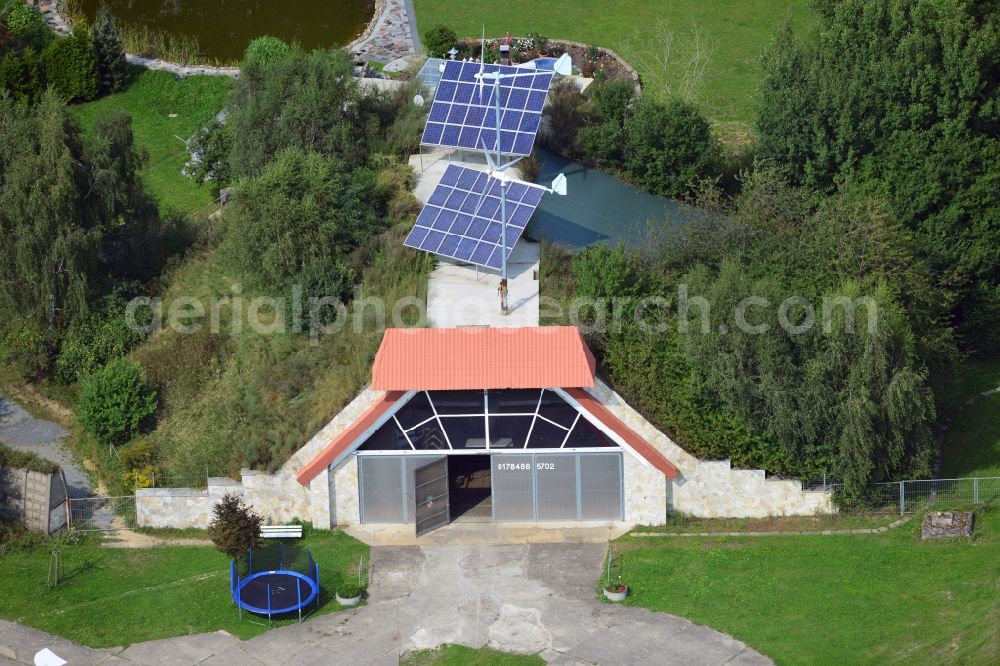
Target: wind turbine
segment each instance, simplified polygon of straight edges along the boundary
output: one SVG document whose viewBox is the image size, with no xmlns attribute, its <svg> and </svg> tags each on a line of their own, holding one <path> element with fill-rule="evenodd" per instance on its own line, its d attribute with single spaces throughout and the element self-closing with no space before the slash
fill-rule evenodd
<svg viewBox="0 0 1000 666">
<path fill-rule="evenodd" d="M 483 52 L 480 65 L 480 72 L 476 75 L 480 85 L 480 97 L 484 82 L 488 79 L 492 80 L 494 93 L 496 141 L 495 145 L 496 159 L 495 162 L 483 138 L 479 137 L 489 168 L 488 175 L 499 180 L 501 188 L 501 198 L 502 254 L 501 281 L 498 289 L 501 303 L 501 312 L 505 315 L 509 313 L 507 262 L 507 228 L 506 195 L 507 189 L 512 180 L 503 173 L 523 158 L 519 157 L 507 163 L 502 163 L 501 137 L 500 80 L 523 76 L 534 76 L 536 71 L 527 71 L 508 74 L 501 74 L 499 70 L 494 72 L 484 72 L 484 60 L 485 52 Z M 561 172 L 552 182 L 551 188 L 528 182 L 518 181 L 527 186 L 540 189 L 546 192 L 565 196 L 567 192 L 567 179 Z M 485 47 L 485 38 L 482 45 Z M 480 203 L 485 200 L 485 195 Z"/>
</svg>

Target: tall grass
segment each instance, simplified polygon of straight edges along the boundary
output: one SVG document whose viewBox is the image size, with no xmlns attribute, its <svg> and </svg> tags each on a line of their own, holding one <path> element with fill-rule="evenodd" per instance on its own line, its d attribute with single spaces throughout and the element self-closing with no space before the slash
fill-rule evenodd
<svg viewBox="0 0 1000 666">
<path fill-rule="evenodd" d="M 199 43 L 196 37 L 184 34 L 175 34 L 153 29 L 143 24 L 131 24 L 116 20 L 116 26 L 126 52 L 143 57 L 159 59 L 183 65 L 208 64 L 216 64 L 203 62 L 199 54 Z"/>
<path fill-rule="evenodd" d="M 182 65 L 227 66 L 237 65 L 237 62 L 227 61 L 207 57 L 203 55 L 197 38 L 187 34 L 176 34 L 151 28 L 142 24 L 131 24 L 115 18 L 115 26 L 127 53 L 147 58 L 158 59 Z M 73 26 L 87 27 L 90 22 L 79 0 L 61 0 L 60 11 L 64 17 Z"/>
</svg>

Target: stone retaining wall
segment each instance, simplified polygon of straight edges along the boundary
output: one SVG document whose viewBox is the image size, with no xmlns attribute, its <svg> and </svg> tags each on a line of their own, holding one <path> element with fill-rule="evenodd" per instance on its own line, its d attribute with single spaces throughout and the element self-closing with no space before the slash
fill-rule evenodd
<svg viewBox="0 0 1000 666">
<path fill-rule="evenodd" d="M 68 518 L 68 497 L 66 484 L 61 471 L 47 474 L 21 468 L 0 466 L 0 517 L 22 521 L 28 529 L 49 534 L 64 526 Z"/>
<path fill-rule="evenodd" d="M 828 514 L 835 512 L 831 492 L 803 490 L 800 481 L 770 478 L 761 470 L 733 470 L 729 461 L 702 461 L 687 452 L 651 424 L 602 381 L 598 380 L 597 387 L 587 390 L 606 405 L 611 412 L 658 450 L 680 470 L 680 476 L 673 481 L 635 461 L 625 467 L 626 521 L 652 525 L 664 523 L 668 510 L 680 511 L 696 517 L 759 517 Z"/>
</svg>

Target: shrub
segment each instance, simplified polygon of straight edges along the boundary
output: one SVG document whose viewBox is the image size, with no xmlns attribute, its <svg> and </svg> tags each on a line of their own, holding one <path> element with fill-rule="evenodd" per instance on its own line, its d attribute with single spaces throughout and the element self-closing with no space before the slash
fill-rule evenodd
<svg viewBox="0 0 1000 666">
<path fill-rule="evenodd" d="M 54 376 L 57 381 L 66 384 L 73 383 L 81 377 L 92 373 L 97 369 L 111 360 L 124 355 L 142 339 L 142 335 L 128 327 L 125 316 L 125 302 L 118 308 L 109 308 L 101 313 L 90 316 L 82 323 L 71 328 L 62 342 L 54 367 Z"/>
<path fill-rule="evenodd" d="M 82 100 L 86 101 L 94 98 L 98 90 L 98 72 L 97 59 L 93 45 L 87 33 L 80 29 L 74 29 L 69 36 L 54 41 L 44 50 L 43 59 L 47 84 L 67 101 Z"/>
<path fill-rule="evenodd" d="M 548 53 L 548 39 L 540 33 L 536 32 L 534 33 L 529 33 L 528 37 L 532 42 L 536 51 L 540 53 Z"/>
<path fill-rule="evenodd" d="M 711 133 L 709 123 L 695 106 L 678 100 L 671 100 L 665 103 L 650 99 L 643 99 L 635 113 L 625 123 L 626 149 L 625 168 L 639 185 L 650 192 L 667 196 L 680 196 L 687 192 L 690 185 L 700 179 L 712 175 L 718 167 L 719 146 Z"/>
<path fill-rule="evenodd" d="M 120 358 L 112 361 L 83 380 L 83 387 L 80 392 L 78 410 L 80 420 L 85 429 L 104 443 L 119 444 L 127 441 L 138 432 L 141 423 L 155 412 L 157 405 L 156 391 L 143 378 L 140 366 L 124 358 Z"/>
<path fill-rule="evenodd" d="M 134 495 L 137 489 L 153 487 L 153 480 L 155 471 L 150 465 L 141 469 L 135 469 L 127 471 L 122 474 L 122 483 L 129 495 Z"/>
<path fill-rule="evenodd" d="M 41 94 L 41 67 L 39 59 L 34 49 L 29 47 L 19 55 L 13 52 L 8 53 L 0 62 L 0 90 L 8 90 L 14 98 L 32 103 L 38 100 Z"/>
<path fill-rule="evenodd" d="M 559 81 L 552 86 L 549 95 L 549 103 L 543 108 L 543 114 L 547 122 L 543 123 L 539 132 L 540 143 L 554 152 L 571 157 L 577 152 L 579 131 L 586 124 L 587 101 L 577 87 L 569 81 Z"/>
<path fill-rule="evenodd" d="M 366 588 L 353 581 L 346 581 L 339 584 L 336 590 L 336 594 L 343 599 L 351 599 L 363 595 Z"/>
<path fill-rule="evenodd" d="M 155 444 L 151 439 L 141 437 L 138 441 L 122 449 L 119 453 L 119 459 L 121 464 L 124 469 L 129 471 L 142 469 L 148 467 L 155 467 L 159 456 L 159 452 Z"/>
<path fill-rule="evenodd" d="M 531 154 L 523 158 L 517 165 L 518 174 L 521 180 L 533 183 L 537 182 L 542 170 L 542 165 L 534 150 Z"/>
<path fill-rule="evenodd" d="M 210 536 L 217 549 L 234 560 L 256 546 L 260 540 L 260 529 L 264 519 L 250 507 L 244 503 L 241 497 L 232 493 L 228 493 L 213 507 L 213 519 L 209 526 Z"/>
<path fill-rule="evenodd" d="M 244 62 L 255 62 L 263 64 L 267 64 L 284 57 L 288 55 L 290 50 L 288 44 L 276 37 L 272 36 L 262 36 L 252 40 L 248 45 L 244 54 Z"/>
<path fill-rule="evenodd" d="M 438 24 L 427 30 L 423 35 L 423 40 L 424 46 L 428 54 L 433 57 L 444 57 L 447 52 L 454 48 L 458 40 L 457 35 L 454 30 L 444 25 Z"/>
<path fill-rule="evenodd" d="M 124 87 L 126 82 L 126 60 L 124 48 L 111 14 L 106 6 L 102 6 L 98 12 L 94 24 L 92 41 L 97 63 L 100 90 L 105 93 L 121 91 Z"/>
<path fill-rule="evenodd" d="M 624 246 L 620 244 L 612 247 L 602 243 L 586 248 L 573 259 L 572 268 L 579 296 L 591 299 L 611 299 L 617 297 L 632 297 L 640 295 L 643 289 L 643 277 L 630 259 Z"/>
<path fill-rule="evenodd" d="M 51 32 L 46 25 L 42 14 L 36 7 L 24 4 L 15 3 L 9 9 L 4 21 L 14 37 L 23 41 L 36 48 L 44 48 L 52 38 Z"/>
</svg>

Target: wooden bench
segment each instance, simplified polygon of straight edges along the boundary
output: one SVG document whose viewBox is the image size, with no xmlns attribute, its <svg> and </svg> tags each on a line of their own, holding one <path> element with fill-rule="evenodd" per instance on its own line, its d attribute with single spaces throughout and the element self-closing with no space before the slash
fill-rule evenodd
<svg viewBox="0 0 1000 666">
<path fill-rule="evenodd" d="M 259 535 L 263 538 L 302 538 L 302 525 L 276 525 L 274 526 L 261 526 Z"/>
</svg>

